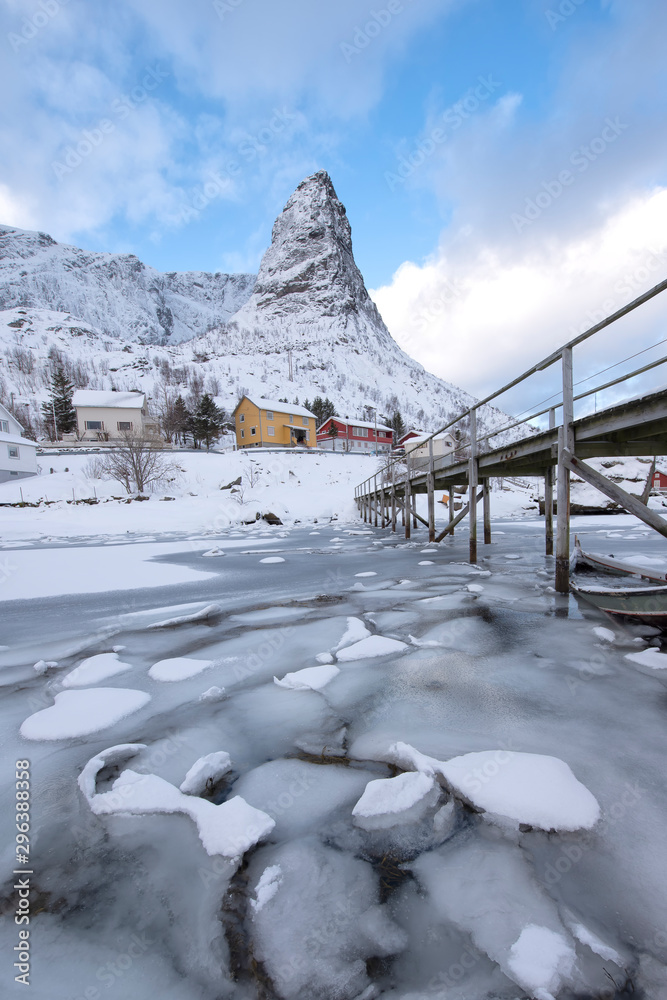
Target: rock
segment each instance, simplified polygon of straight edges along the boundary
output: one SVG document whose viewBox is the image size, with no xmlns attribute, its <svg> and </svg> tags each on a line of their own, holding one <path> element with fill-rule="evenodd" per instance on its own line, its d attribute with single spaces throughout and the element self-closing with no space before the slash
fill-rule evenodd
<svg viewBox="0 0 667 1000">
<path fill-rule="evenodd" d="M 279 517 L 271 512 L 268 512 L 262 515 L 262 519 L 271 525 L 282 525 L 283 523 Z"/>
<path fill-rule="evenodd" d="M 233 487 L 239 487 L 242 483 L 242 476 L 239 476 L 237 479 L 224 486 L 220 486 L 220 490 L 228 490 L 232 489 L 233 492 L 238 492 L 237 490 L 233 490 Z"/>
</svg>

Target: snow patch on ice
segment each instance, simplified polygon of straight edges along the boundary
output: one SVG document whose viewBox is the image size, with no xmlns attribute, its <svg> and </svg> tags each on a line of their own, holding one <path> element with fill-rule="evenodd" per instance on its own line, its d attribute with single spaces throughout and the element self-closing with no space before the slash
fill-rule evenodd
<svg viewBox="0 0 667 1000">
<path fill-rule="evenodd" d="M 376 635 L 370 636 L 341 650 L 337 654 L 338 662 L 348 662 L 363 659 L 383 656 L 401 652 L 408 648 L 407 644 L 402 641 Z"/>
<path fill-rule="evenodd" d="M 199 795 L 206 790 L 208 783 L 214 784 L 218 782 L 221 777 L 232 768 L 230 754 L 225 751 L 220 751 L 203 756 L 196 761 L 188 771 L 180 787 L 181 792 L 192 795 Z"/>
<path fill-rule="evenodd" d="M 280 865 L 273 865 L 266 868 L 262 874 L 255 888 L 255 900 L 251 899 L 250 903 L 252 910 L 256 913 L 260 911 L 274 896 L 283 880 L 282 875 L 282 870 Z"/>
<path fill-rule="evenodd" d="M 625 659 L 638 664 L 649 667 L 654 670 L 662 670 L 667 669 L 667 654 L 661 652 L 655 647 L 650 647 L 637 653 L 630 653 L 625 655 Z"/>
<path fill-rule="evenodd" d="M 285 559 L 280 556 L 270 556 L 262 559 L 260 561 L 261 564 L 271 564 L 284 563 Z"/>
<path fill-rule="evenodd" d="M 593 627 L 593 632 L 597 637 L 606 642 L 613 642 L 615 638 L 615 633 L 610 629 L 601 626 Z"/>
<path fill-rule="evenodd" d="M 372 577 L 377 575 L 377 572 L 373 571 L 363 571 L 365 572 L 360 572 L 355 574 L 355 577 Z"/>
<path fill-rule="evenodd" d="M 360 619 L 355 617 L 348 617 L 346 629 L 343 635 L 337 644 L 331 649 L 334 653 L 346 646 L 350 645 L 372 635 Z"/>
<path fill-rule="evenodd" d="M 221 607 L 216 604 L 210 604 L 199 611 L 186 615 L 179 616 L 153 623 L 147 626 L 147 630 L 152 630 L 173 627 L 184 624 L 207 620 L 209 618 L 221 613 Z"/>
<path fill-rule="evenodd" d="M 319 666 L 306 668 L 295 672 L 287 673 L 281 680 L 274 676 L 274 682 L 278 687 L 295 690 L 319 690 L 326 686 L 331 680 L 341 672 L 333 663 Z"/>
<path fill-rule="evenodd" d="M 200 695 L 198 700 L 201 702 L 214 702 L 222 700 L 225 694 L 225 689 L 218 686 L 212 686 Z"/>
<path fill-rule="evenodd" d="M 519 937 L 510 950 L 508 966 L 518 984 L 533 993 L 537 1000 L 553 1000 L 553 993 L 558 990 L 563 977 L 567 977 L 571 974 L 576 958 L 574 950 L 568 941 L 560 934 L 546 927 L 530 924 L 523 929 Z"/>
<path fill-rule="evenodd" d="M 141 708 L 150 701 L 150 695 L 142 691 L 117 688 L 97 688 L 61 692 L 55 696 L 55 704 L 28 717 L 19 728 L 23 738 L 34 740 L 55 740 L 81 737 L 108 728 Z"/>
<path fill-rule="evenodd" d="M 62 679 L 62 684 L 64 688 L 84 687 L 90 684 L 94 684 L 120 673 L 132 669 L 132 665 L 121 661 L 116 653 L 101 653 L 84 659 L 79 665 Z"/>
<path fill-rule="evenodd" d="M 399 823 L 416 822 L 422 819 L 427 810 L 435 804 L 439 796 L 439 788 L 433 778 L 419 772 L 406 772 L 395 777 L 386 779 L 377 779 L 369 782 L 363 794 L 352 810 L 355 823 L 362 828 L 370 830 L 389 828 Z"/>
<path fill-rule="evenodd" d="M 202 660 L 184 657 L 176 657 L 161 660 L 157 662 L 149 669 L 148 674 L 152 679 L 163 682 L 174 682 L 188 679 L 200 673 L 214 665 L 214 660 Z"/>
</svg>

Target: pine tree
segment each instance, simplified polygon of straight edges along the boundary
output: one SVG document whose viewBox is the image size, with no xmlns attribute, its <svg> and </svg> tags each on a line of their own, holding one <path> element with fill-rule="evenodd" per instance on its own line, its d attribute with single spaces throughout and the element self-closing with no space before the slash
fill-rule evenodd
<svg viewBox="0 0 667 1000">
<path fill-rule="evenodd" d="M 338 435 L 338 428 L 333 419 L 327 432 L 331 439 L 332 443 L 332 450 L 335 451 L 335 442 Z"/>
<path fill-rule="evenodd" d="M 51 379 L 51 387 L 48 401 L 42 405 L 42 414 L 49 434 L 52 440 L 57 440 L 60 435 L 76 430 L 77 424 L 77 418 L 76 411 L 72 403 L 74 389 L 62 365 L 58 365 L 54 370 Z"/>
<path fill-rule="evenodd" d="M 191 427 L 196 446 L 197 442 L 204 442 L 208 451 L 212 442 L 220 435 L 225 419 L 224 411 L 218 408 L 209 394 L 204 394 L 201 399 L 191 419 Z"/>
<path fill-rule="evenodd" d="M 311 412 L 316 416 L 316 425 L 319 427 L 324 422 L 323 411 L 324 404 L 322 399 L 319 395 L 315 397 L 311 406 Z"/>
<path fill-rule="evenodd" d="M 322 407 L 322 422 L 324 422 L 331 417 L 337 415 L 335 406 L 331 400 L 327 397 L 323 402 Z"/>
<path fill-rule="evenodd" d="M 174 402 L 171 418 L 173 431 L 176 436 L 176 440 L 180 439 L 183 444 L 185 444 L 186 434 L 190 428 L 192 416 L 188 410 L 182 396 L 180 393 Z"/>
<path fill-rule="evenodd" d="M 391 420 L 390 425 L 393 431 L 393 441 L 395 447 L 397 445 L 399 440 L 405 432 L 405 426 L 400 411 L 396 410 L 393 414 Z"/>
</svg>

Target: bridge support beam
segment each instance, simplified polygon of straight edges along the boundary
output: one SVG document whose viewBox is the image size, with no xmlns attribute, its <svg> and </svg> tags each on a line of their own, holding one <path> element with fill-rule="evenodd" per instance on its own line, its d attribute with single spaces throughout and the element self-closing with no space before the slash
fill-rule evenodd
<svg viewBox="0 0 667 1000">
<path fill-rule="evenodd" d="M 484 537 L 484 545 L 491 545 L 491 527 L 490 480 L 486 477 L 483 481 L 483 515 Z"/>
<path fill-rule="evenodd" d="M 657 512 L 650 509 L 639 500 L 625 491 L 569 452 L 567 450 L 564 455 L 564 461 L 568 469 L 572 471 L 620 505 L 627 511 L 637 517 L 665 537 L 667 537 L 667 522 Z"/>
<path fill-rule="evenodd" d="M 427 477 L 428 515 L 428 538 L 429 542 L 435 541 L 435 486 L 434 467 L 433 442 L 431 438 L 429 441 L 429 469 Z"/>
<path fill-rule="evenodd" d="M 374 476 L 373 491 L 374 518 L 374 525 L 377 529 L 378 525 L 378 493 L 377 480 L 377 476 L 378 475 Z"/>
<path fill-rule="evenodd" d="M 391 485 L 391 524 L 392 532 L 396 532 L 396 504 L 395 481 L 395 468 L 392 464 L 391 474 L 392 472 Z"/>
<path fill-rule="evenodd" d="M 545 554 L 549 556 L 553 556 L 554 546 L 554 524 L 553 520 L 554 514 L 553 492 L 555 479 L 554 474 L 554 469 L 551 465 L 545 472 Z M 555 428 L 555 408 L 549 410 L 549 429 Z"/>
<path fill-rule="evenodd" d="M 469 483 L 469 514 L 470 520 L 469 525 L 470 529 L 469 544 L 469 561 L 474 565 L 477 561 L 477 497 L 478 475 L 477 444 L 476 415 L 476 409 L 472 408 L 470 415 L 470 453 L 468 479 Z"/>
<path fill-rule="evenodd" d="M 440 534 L 436 536 L 435 541 L 437 543 L 441 542 L 448 534 L 453 534 L 454 528 L 469 512 L 469 506 L 467 503 L 458 514 L 450 521 L 448 525 Z M 476 499 L 479 502 L 482 498 L 482 493 L 481 490 Z"/>
<path fill-rule="evenodd" d="M 403 522 L 405 526 L 405 537 L 408 541 L 411 536 L 411 506 L 412 504 L 410 478 L 410 460 L 408 455 L 406 455 L 406 474 L 403 513 Z"/>
<path fill-rule="evenodd" d="M 570 558 L 570 471 L 565 460 L 566 453 L 574 453 L 573 406 L 573 376 L 572 347 L 564 347 L 562 353 L 563 405 L 563 425 L 559 428 L 558 447 L 557 531 L 556 546 L 555 589 L 558 593 L 569 594 Z"/>
<path fill-rule="evenodd" d="M 454 532 L 454 521 L 455 517 L 454 504 L 454 487 L 452 484 L 449 489 L 448 510 L 449 527 L 448 529 L 449 533 L 453 538 Z"/>
</svg>

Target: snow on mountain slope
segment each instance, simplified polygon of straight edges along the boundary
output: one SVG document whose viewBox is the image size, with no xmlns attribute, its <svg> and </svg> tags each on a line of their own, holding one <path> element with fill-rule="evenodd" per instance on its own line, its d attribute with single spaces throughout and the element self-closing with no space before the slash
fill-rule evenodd
<svg viewBox="0 0 667 1000">
<path fill-rule="evenodd" d="M 181 341 L 205 332 L 236 312 L 251 292 L 255 275 L 193 272 L 163 274 L 144 264 L 135 255 L 87 252 L 75 247 L 57 243 L 49 235 L 0 226 L 0 308 L 23 307 L 47 308 L 70 313 L 81 318 L 107 335 L 151 342 Z"/>
<path fill-rule="evenodd" d="M 0 227 L 0 341 L 6 344 L 0 363 L 5 399 L 13 392 L 34 404 L 49 382 L 47 355 L 54 349 L 69 359 L 76 387 L 142 389 L 153 401 L 200 386 L 230 412 L 243 392 L 295 401 L 328 395 L 342 417 L 361 417 L 365 406 L 374 406 L 381 418 L 399 409 L 406 423 L 433 431 L 472 404 L 474 397 L 427 372 L 398 347 L 369 296 L 353 256 L 350 223 L 327 173 L 321 170 L 300 184 L 274 224 L 271 245 L 263 257 L 259 275 L 160 274 L 131 256 L 89 253 L 57 244 L 48 236 Z M 488 406 L 481 414 L 480 425 L 487 430 L 507 421 L 504 414 Z M 293 379 L 289 381 L 289 351 L 292 357 Z"/>
</svg>

